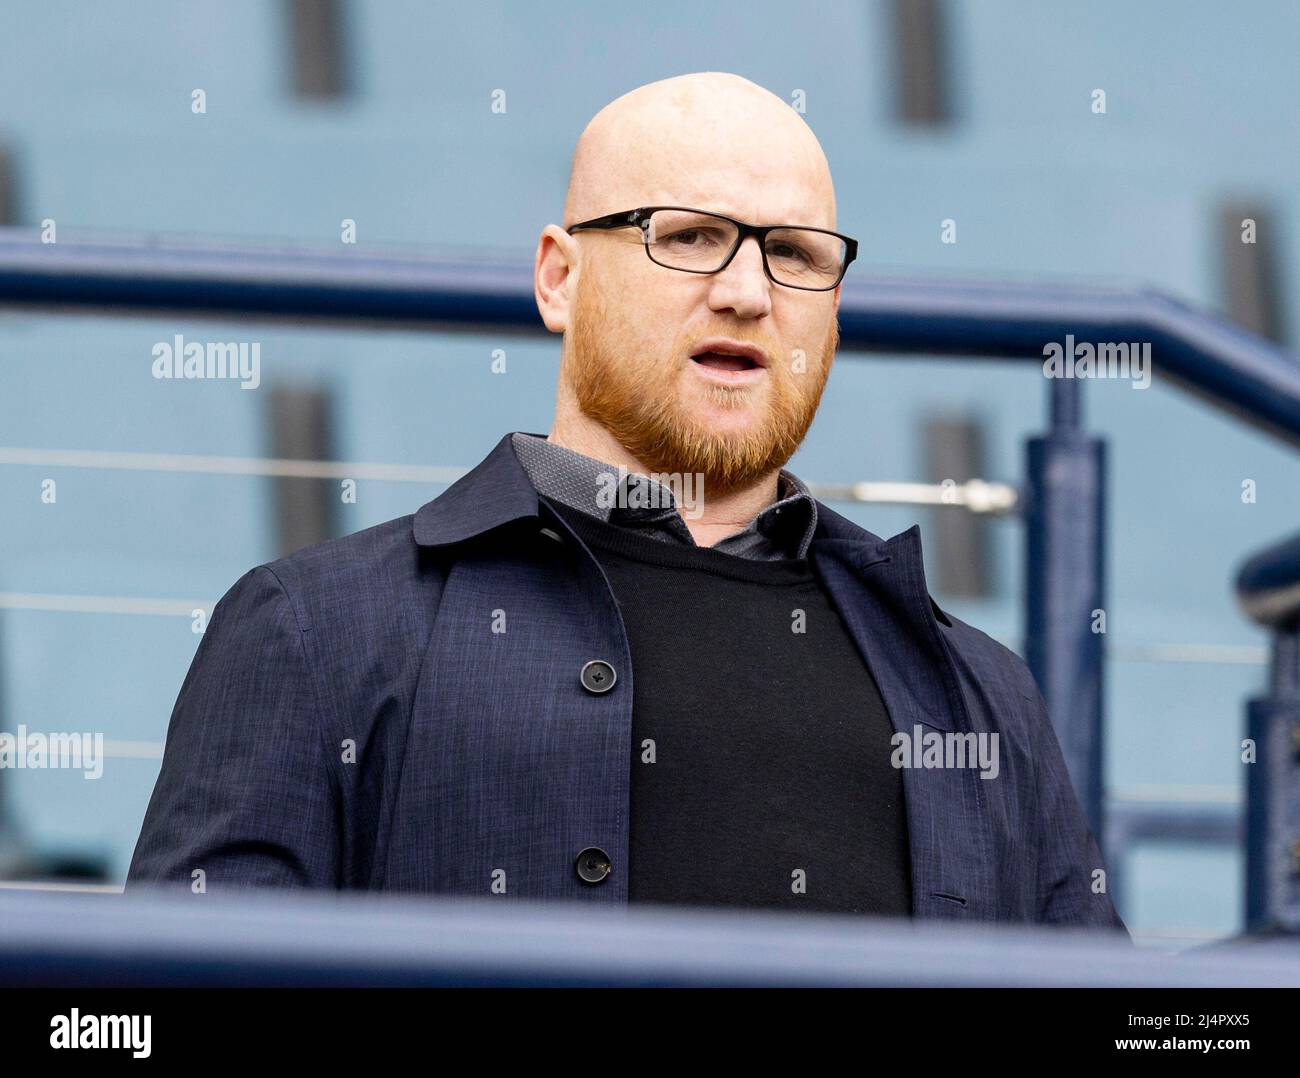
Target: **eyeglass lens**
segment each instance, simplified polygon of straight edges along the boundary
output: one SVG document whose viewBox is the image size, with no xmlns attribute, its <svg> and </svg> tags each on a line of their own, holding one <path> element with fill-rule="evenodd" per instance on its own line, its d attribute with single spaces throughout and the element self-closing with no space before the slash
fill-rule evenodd
<svg viewBox="0 0 1300 1078">
<path fill-rule="evenodd" d="M 739 230 L 733 222 L 706 213 L 680 210 L 656 210 L 642 225 L 642 239 L 652 260 L 669 268 L 705 273 L 719 270 L 735 246 Z M 843 269 L 846 246 L 839 237 L 811 229 L 792 227 L 769 231 L 765 241 L 767 260 L 772 276 L 781 283 L 804 288 L 826 288 L 836 283 Z"/>
</svg>

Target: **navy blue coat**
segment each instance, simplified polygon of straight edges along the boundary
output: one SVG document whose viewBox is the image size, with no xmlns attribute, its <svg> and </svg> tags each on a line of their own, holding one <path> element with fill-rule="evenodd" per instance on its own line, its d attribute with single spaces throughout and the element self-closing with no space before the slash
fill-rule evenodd
<svg viewBox="0 0 1300 1078">
<path fill-rule="evenodd" d="M 474 470 L 415 513 L 258 567 L 241 577 L 216 606 L 171 715 L 164 758 L 129 872 L 128 884 L 202 881 L 207 891 L 257 884 L 482 896 L 504 885 L 507 896 L 626 904 L 633 674 L 620 614 L 600 567 L 564 521 L 540 503 L 506 436 Z M 1078 806 L 1042 697 L 1023 661 L 991 638 L 938 610 L 927 592 L 918 527 L 884 541 L 819 503 L 819 524 L 808 555 L 873 672 L 896 731 L 999 733 L 999 775 L 989 780 L 974 767 L 904 769 L 915 916 L 1123 927 L 1108 895 L 1093 885 L 1101 856 Z M 608 852 L 613 871 L 597 885 L 579 879 L 574 858 L 589 846 Z M 607 660 L 618 672 L 614 688 L 598 695 L 584 689 L 578 673 L 592 659 Z"/>
</svg>

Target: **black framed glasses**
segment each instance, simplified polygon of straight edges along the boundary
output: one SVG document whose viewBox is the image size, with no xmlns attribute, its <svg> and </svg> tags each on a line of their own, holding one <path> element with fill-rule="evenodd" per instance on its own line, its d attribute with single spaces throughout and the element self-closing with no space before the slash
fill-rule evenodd
<svg viewBox="0 0 1300 1078">
<path fill-rule="evenodd" d="M 786 287 L 812 291 L 828 291 L 837 287 L 857 253 L 857 240 L 828 230 L 803 226 L 781 225 L 756 226 L 722 215 L 684 207 L 649 206 L 607 215 L 570 226 L 566 231 L 570 234 L 583 229 L 611 229 L 638 227 L 648 257 L 660 266 L 685 272 L 709 274 L 725 270 L 746 238 L 753 235 L 758 241 L 766 275 L 775 283 Z"/>
</svg>

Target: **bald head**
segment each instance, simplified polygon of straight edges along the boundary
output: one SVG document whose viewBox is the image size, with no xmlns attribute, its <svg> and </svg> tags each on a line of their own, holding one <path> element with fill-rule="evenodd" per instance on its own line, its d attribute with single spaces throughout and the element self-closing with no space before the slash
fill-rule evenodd
<svg viewBox="0 0 1300 1078">
<path fill-rule="evenodd" d="M 815 134 L 788 103 L 739 75 L 704 71 L 646 84 L 612 101 L 591 120 L 577 142 L 565 205 L 564 226 L 643 205 L 679 205 L 719 212 L 756 223 L 804 224 L 832 229 L 836 227 L 834 191 L 828 164 Z"/>
</svg>

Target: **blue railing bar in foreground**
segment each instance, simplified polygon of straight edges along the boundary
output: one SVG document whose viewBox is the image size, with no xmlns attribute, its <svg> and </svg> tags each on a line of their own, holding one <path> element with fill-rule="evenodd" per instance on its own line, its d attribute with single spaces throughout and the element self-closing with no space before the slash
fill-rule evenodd
<svg viewBox="0 0 1300 1078">
<path fill-rule="evenodd" d="M 545 903 L 515 899 L 458 899 L 329 892 L 273 891 L 196 895 L 132 890 L 122 896 L 0 892 L 0 922 L 13 929 L 0 935 L 0 983 L 12 985 L 374 985 L 759 986 L 763 985 L 964 986 L 1300 986 L 1300 944 L 1285 940 L 1220 944 L 1175 955 L 1136 947 L 1119 934 L 1097 931 L 874 920 L 849 916 L 765 911 L 637 909 L 579 902 Z"/>
</svg>

